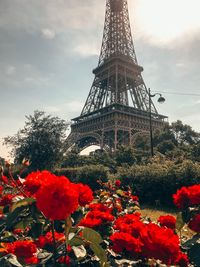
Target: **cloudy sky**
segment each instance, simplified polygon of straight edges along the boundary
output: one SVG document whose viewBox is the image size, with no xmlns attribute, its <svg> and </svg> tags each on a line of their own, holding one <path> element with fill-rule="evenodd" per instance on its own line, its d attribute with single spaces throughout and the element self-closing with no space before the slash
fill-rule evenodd
<svg viewBox="0 0 200 267">
<path fill-rule="evenodd" d="M 0 132 L 0 138 L 16 133 L 18 129 L 23 127 L 26 115 L 32 114 L 35 109 L 43 110 L 51 114 L 56 115 L 68 121 L 75 116 L 79 115 L 87 96 L 93 80 L 92 68 L 96 68 L 102 40 L 105 8 L 105 0 L 0 0 Z M 129 0 L 129 10 L 132 30 L 137 57 L 140 65 L 144 67 L 143 77 L 147 86 L 153 90 L 162 92 L 166 99 L 165 105 L 157 105 L 158 111 L 163 114 L 169 116 L 169 122 L 179 119 L 190 125 L 196 130 L 200 131 L 200 17 L 199 13 L 200 7 L 200 0 Z M 8 150 L 0 144 L 0 156 L 6 156 Z M 195 94 L 190 96 L 184 94 Z"/>
</svg>

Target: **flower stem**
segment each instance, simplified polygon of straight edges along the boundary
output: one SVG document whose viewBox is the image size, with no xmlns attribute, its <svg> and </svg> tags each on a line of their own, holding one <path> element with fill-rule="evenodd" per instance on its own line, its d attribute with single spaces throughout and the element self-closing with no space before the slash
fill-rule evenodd
<svg viewBox="0 0 200 267">
<path fill-rule="evenodd" d="M 65 238 L 66 252 L 68 251 L 69 240 L 69 236 L 70 230 L 72 226 L 71 216 L 68 216 L 65 221 Z"/>
</svg>

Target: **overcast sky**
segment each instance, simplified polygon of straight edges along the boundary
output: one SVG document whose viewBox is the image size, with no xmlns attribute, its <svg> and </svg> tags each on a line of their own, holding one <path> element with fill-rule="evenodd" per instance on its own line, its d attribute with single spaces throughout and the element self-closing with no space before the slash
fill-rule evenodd
<svg viewBox="0 0 200 267">
<path fill-rule="evenodd" d="M 24 124 L 25 116 L 33 113 L 36 109 L 45 111 L 68 121 L 75 116 L 79 115 L 89 92 L 93 79 L 92 69 L 96 67 L 101 45 L 105 12 L 105 0 L 0 0 L 0 132 L 0 138 L 15 134 Z M 200 0 L 128 0 L 132 32 L 138 61 L 144 68 L 143 76 L 147 86 L 156 91 L 168 92 L 164 94 L 166 101 L 163 105 L 156 104 L 158 111 L 169 117 L 169 121 L 181 120 L 185 123 L 189 124 L 196 130 L 200 131 L 200 96 L 191 96 L 168 94 L 170 92 L 200 94 Z M 6 156 L 6 148 L 0 145 L 0 156 Z"/>
</svg>

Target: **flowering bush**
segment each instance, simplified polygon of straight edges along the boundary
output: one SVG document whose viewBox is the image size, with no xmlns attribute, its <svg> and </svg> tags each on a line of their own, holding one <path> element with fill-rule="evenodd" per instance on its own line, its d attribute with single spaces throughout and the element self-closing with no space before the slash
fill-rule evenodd
<svg viewBox="0 0 200 267">
<path fill-rule="evenodd" d="M 200 257 L 196 256 L 200 254 L 200 249 L 199 242 L 200 244 L 200 239 L 198 234 L 200 233 L 200 185 L 198 184 L 199 185 L 195 185 L 187 187 L 183 187 L 176 192 L 177 193 L 173 195 L 174 204 L 181 210 L 180 217 L 182 221 L 182 226 L 186 224 L 191 230 L 197 233 L 191 239 L 186 241 L 183 245 L 183 246 L 188 253 L 190 259 L 195 266 L 200 266 Z"/>
<path fill-rule="evenodd" d="M 0 229 L 1 233 L 0 242 L 0 266 L 92 266 L 121 266 L 125 263 L 131 266 L 158 266 L 162 264 L 184 267 L 189 266 L 188 255 L 184 252 L 190 246 L 186 243 L 182 252 L 181 241 L 176 232 L 176 217 L 169 215 L 159 217 L 157 222 L 153 222 L 143 217 L 140 212 L 139 201 L 138 197 L 133 194 L 129 187 L 124 187 L 119 180 L 104 183 L 99 180 L 99 190 L 93 193 L 88 185 L 72 183 L 66 176 L 58 176 L 48 171 L 39 171 L 30 173 L 25 179 L 14 180 L 9 166 L 9 178 L 1 172 L 0 203 Z M 183 217 L 193 231 L 200 232 L 199 221 L 200 221 L 199 206 L 200 186 L 195 186 L 181 189 L 173 196 L 175 204 L 183 210 Z"/>
</svg>

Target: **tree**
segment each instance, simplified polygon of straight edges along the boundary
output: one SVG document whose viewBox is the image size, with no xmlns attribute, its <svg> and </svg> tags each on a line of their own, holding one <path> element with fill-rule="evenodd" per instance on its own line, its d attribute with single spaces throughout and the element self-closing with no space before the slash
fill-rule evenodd
<svg viewBox="0 0 200 267">
<path fill-rule="evenodd" d="M 27 122 L 26 120 L 24 128 L 19 130 L 14 136 L 9 136 L 4 139 L 4 143 L 12 147 L 12 151 L 11 152 L 15 159 L 15 163 L 21 163 L 24 158 L 28 158 L 31 163 L 31 169 L 33 170 L 52 169 L 62 157 L 64 148 L 64 142 L 66 138 L 66 131 L 68 126 L 66 122 L 57 117 L 53 117 L 50 115 L 46 115 L 46 113 L 41 111 L 35 111 L 33 115 L 26 116 Z"/>
<path fill-rule="evenodd" d="M 171 130 L 175 137 L 178 143 L 178 144 L 183 145 L 192 145 L 197 144 L 200 140 L 200 133 L 195 132 L 192 128 L 192 127 L 186 124 L 183 124 L 182 121 L 178 120 L 177 121 L 172 123 L 171 126 Z"/>
</svg>

